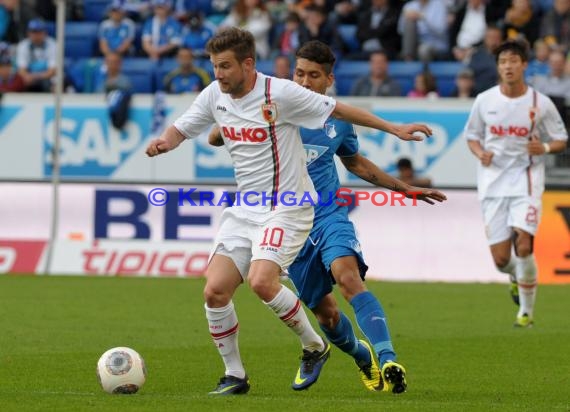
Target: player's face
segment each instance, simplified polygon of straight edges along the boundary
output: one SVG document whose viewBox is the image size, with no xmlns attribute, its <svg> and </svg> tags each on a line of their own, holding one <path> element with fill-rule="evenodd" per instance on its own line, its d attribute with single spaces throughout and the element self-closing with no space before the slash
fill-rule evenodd
<svg viewBox="0 0 570 412">
<path fill-rule="evenodd" d="M 333 73 L 327 75 L 320 64 L 303 58 L 297 58 L 296 63 L 293 80 L 298 84 L 317 93 L 325 94 L 327 88 L 331 86 L 334 79 Z"/>
<path fill-rule="evenodd" d="M 245 59 L 242 63 L 238 62 L 233 51 L 225 51 L 221 53 L 211 55 L 211 61 L 213 65 L 215 77 L 218 82 L 221 92 L 230 94 L 233 98 L 242 97 L 245 93 L 245 80 L 247 72 L 253 70 L 254 61 L 250 58 Z"/>
<path fill-rule="evenodd" d="M 498 58 L 498 70 L 499 76 L 502 82 L 508 85 L 513 85 L 524 81 L 524 72 L 527 66 L 527 62 L 523 62 L 522 58 L 518 55 L 507 50 L 507 51 L 501 53 Z"/>
</svg>

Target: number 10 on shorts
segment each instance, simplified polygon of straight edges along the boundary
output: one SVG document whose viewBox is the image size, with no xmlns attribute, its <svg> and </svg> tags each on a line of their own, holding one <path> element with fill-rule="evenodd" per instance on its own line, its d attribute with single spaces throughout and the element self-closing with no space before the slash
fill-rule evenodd
<svg viewBox="0 0 570 412">
<path fill-rule="evenodd" d="M 261 240 L 260 246 L 264 247 L 269 246 L 277 248 L 281 247 L 284 235 L 284 229 L 277 227 L 272 228 L 265 228 L 262 241 Z"/>
</svg>

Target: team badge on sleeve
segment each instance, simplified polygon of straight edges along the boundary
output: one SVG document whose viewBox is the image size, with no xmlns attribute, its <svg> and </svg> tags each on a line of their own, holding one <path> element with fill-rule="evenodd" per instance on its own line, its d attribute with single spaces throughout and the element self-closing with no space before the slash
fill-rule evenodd
<svg viewBox="0 0 570 412">
<path fill-rule="evenodd" d="M 269 123 L 273 123 L 276 121 L 277 117 L 277 108 L 275 103 L 265 103 L 267 104 L 262 104 L 262 115 L 265 120 Z"/>
</svg>

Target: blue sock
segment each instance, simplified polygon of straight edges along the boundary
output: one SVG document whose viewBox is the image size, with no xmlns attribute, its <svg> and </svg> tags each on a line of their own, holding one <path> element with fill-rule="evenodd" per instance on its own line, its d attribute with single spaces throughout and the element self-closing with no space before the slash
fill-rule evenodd
<svg viewBox="0 0 570 412">
<path fill-rule="evenodd" d="M 325 334 L 328 340 L 344 352 L 349 354 L 357 361 L 363 361 L 366 363 L 370 362 L 370 355 L 367 349 L 359 343 L 356 337 L 351 323 L 347 316 L 342 312 L 340 312 L 340 320 L 334 329 L 332 331 L 319 323 L 321 329 Z"/>
<path fill-rule="evenodd" d="M 365 291 L 353 297 L 350 302 L 355 312 L 357 322 L 362 332 L 369 340 L 378 356 L 381 366 L 388 360 L 396 361 L 396 356 L 392 344 L 383 309 L 380 303 L 371 292 Z"/>
</svg>

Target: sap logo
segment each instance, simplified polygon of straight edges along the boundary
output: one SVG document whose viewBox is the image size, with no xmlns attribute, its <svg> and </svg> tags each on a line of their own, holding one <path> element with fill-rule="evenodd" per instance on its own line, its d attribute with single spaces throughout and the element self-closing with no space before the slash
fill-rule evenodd
<svg viewBox="0 0 570 412">
<path fill-rule="evenodd" d="M 529 130 L 527 127 L 509 126 L 504 127 L 500 125 L 493 125 L 489 127 L 492 134 L 502 137 L 510 136 L 519 137 L 528 137 Z"/>
<path fill-rule="evenodd" d="M 433 131 L 433 135 L 424 139 L 422 143 L 403 141 L 392 135 L 382 132 L 360 127 L 356 129 L 360 146 L 360 152 L 387 173 L 396 173 L 396 163 L 399 158 L 406 157 L 410 159 L 419 174 L 429 172 L 429 168 L 449 151 L 463 135 L 463 129 L 469 113 L 463 112 L 437 112 L 396 110 L 373 113 L 396 124 L 415 123 L 421 118 L 421 123 L 427 124 Z M 346 180 L 356 181 L 361 179 L 349 173 Z"/>
<path fill-rule="evenodd" d="M 320 146 L 314 145 L 304 144 L 304 148 L 306 153 L 306 158 L 307 166 L 314 162 L 316 160 L 320 157 L 326 152 L 328 151 L 329 147 L 325 146 Z"/>
<path fill-rule="evenodd" d="M 257 143 L 264 142 L 268 136 L 267 131 L 263 128 L 238 128 L 222 126 L 222 133 L 223 137 L 236 141 L 250 142 Z"/>
<path fill-rule="evenodd" d="M 217 104 L 216 110 L 223 111 L 223 112 L 227 112 L 227 111 L 226 107 L 218 105 Z"/>
<path fill-rule="evenodd" d="M 61 122 L 60 147 L 60 158 L 61 172 L 63 176 L 109 176 L 138 148 L 149 133 L 151 122 L 151 109 L 131 109 L 128 122 L 123 130 L 117 130 L 111 125 L 107 108 L 72 108 L 63 110 Z M 45 120 L 43 128 L 45 137 L 44 144 L 44 172 L 46 176 L 51 175 L 53 159 L 52 153 L 54 142 L 53 126 L 54 118 L 54 110 L 50 108 L 45 110 Z"/>
</svg>

